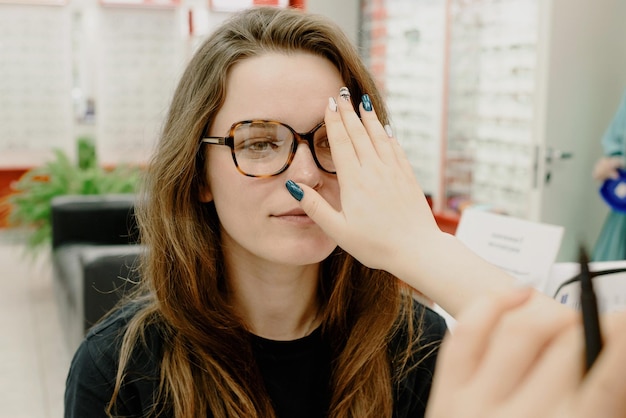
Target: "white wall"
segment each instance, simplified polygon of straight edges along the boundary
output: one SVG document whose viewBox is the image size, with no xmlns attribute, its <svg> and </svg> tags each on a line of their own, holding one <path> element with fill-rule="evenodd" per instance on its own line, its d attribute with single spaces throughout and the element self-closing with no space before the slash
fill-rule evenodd
<svg viewBox="0 0 626 418">
<path fill-rule="evenodd" d="M 336 23 L 340 25 L 346 33 L 355 44 L 358 42 L 358 38 L 360 17 L 360 4 L 359 0 L 307 0 L 306 5 L 307 12 L 325 15 L 333 19 Z"/>
</svg>

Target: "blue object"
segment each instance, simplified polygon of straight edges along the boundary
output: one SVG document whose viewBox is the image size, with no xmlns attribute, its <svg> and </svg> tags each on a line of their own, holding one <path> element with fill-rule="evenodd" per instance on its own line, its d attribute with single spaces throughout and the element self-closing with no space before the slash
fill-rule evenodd
<svg viewBox="0 0 626 418">
<path fill-rule="evenodd" d="M 619 177 L 616 179 L 608 178 L 602 185 L 599 192 L 605 201 L 613 210 L 626 213 L 626 172 L 622 169 L 618 169 Z"/>
</svg>

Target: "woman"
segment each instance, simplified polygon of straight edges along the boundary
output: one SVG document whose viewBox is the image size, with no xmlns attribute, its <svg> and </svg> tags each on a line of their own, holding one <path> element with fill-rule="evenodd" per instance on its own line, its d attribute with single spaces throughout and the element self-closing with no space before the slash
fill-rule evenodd
<svg viewBox="0 0 626 418">
<path fill-rule="evenodd" d="M 580 323 L 573 311 L 531 292 L 509 296 L 512 278 L 475 256 L 454 238 L 440 231 L 404 154 L 384 124 L 388 121 L 378 91 L 351 45 L 338 28 L 321 19 L 294 11 L 262 8 L 244 12 L 220 27 L 195 54 L 177 88 L 157 151 L 149 166 L 145 193 L 138 211 L 143 244 L 148 248 L 141 266 L 142 280 L 140 291 L 90 331 L 76 354 L 67 380 L 65 417 L 356 417 L 421 417 L 425 412 L 438 347 L 446 328 L 442 318 L 412 301 L 412 288 L 420 291 L 454 315 L 469 309 L 468 319 L 462 319 L 446 351 L 429 414 L 433 417 L 500 416 L 506 396 L 518 390 L 520 377 L 546 367 L 538 353 L 567 353 L 565 365 L 577 364 L 580 352 L 557 337 L 564 333 L 571 340 Z M 609 345 L 597 362 L 600 378 L 626 375 L 602 358 L 623 359 L 624 338 L 606 340 Z M 531 402 L 513 402 L 517 416 L 537 416 L 568 397 L 562 393 L 534 410 Z M 551 373 L 532 387 L 552 387 Z M 603 379 L 593 378 L 595 365 L 590 374 L 591 384 L 601 389 Z M 598 398 L 583 389 L 588 408 Z M 566 381 L 585 384 L 580 374 Z M 517 367 L 504 374 L 512 359 Z"/>
<path fill-rule="evenodd" d="M 602 183 L 610 179 L 619 180 L 620 172 L 624 170 L 624 157 L 626 153 L 626 91 L 625 91 L 614 116 L 602 137 L 601 144 L 603 151 L 603 157 L 596 162 L 592 174 L 594 179 Z M 596 241 L 592 257 L 594 261 L 601 261 L 622 260 L 626 259 L 626 214 L 622 211 L 611 208 L 606 218 L 600 234 Z"/>
<path fill-rule="evenodd" d="M 242 13 L 222 26 L 200 47 L 188 66 L 175 93 L 158 148 L 149 165 L 144 196 L 138 212 L 142 241 L 148 249 L 141 267 L 142 279 L 140 293 L 91 331 L 73 359 L 66 390 L 66 417 L 132 416 L 215 417 L 412 417 L 424 415 L 437 348 L 445 330 L 445 322 L 435 313 L 413 302 L 410 289 L 379 267 L 378 258 L 392 249 L 380 248 L 380 255 L 359 254 L 366 268 L 310 219 L 285 187 L 287 180 L 293 193 L 304 187 L 308 193 L 302 204 L 311 203 L 314 194 L 336 211 L 353 204 L 340 195 L 339 156 L 330 156 L 329 135 L 366 134 L 366 128 L 390 141 L 379 120 L 388 121 L 379 93 L 355 51 L 340 29 L 324 20 L 294 11 L 263 8 Z M 431 227 L 435 226 L 422 193 L 417 194 L 418 209 L 429 215 Z M 364 100 L 358 109 L 365 119 L 362 125 L 349 96 Z M 359 205 L 369 205 L 368 196 L 354 196 Z M 371 236 L 376 245 L 386 247 L 390 242 Z M 376 182 L 371 176 L 361 180 Z"/>
</svg>

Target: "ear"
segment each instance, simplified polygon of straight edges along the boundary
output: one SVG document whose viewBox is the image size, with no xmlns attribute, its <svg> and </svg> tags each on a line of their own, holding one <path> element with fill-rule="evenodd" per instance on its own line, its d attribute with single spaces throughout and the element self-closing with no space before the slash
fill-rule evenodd
<svg viewBox="0 0 626 418">
<path fill-rule="evenodd" d="M 210 188 L 208 184 L 203 184 L 205 185 L 200 186 L 199 198 L 202 203 L 208 203 L 212 201 L 213 200 L 213 196 L 211 192 Z"/>
</svg>

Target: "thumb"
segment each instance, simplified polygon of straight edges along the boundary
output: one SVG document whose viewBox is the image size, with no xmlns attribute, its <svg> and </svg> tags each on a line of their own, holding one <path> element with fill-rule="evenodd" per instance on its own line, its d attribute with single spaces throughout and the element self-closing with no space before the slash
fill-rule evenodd
<svg viewBox="0 0 626 418">
<path fill-rule="evenodd" d="M 336 241 L 335 237 L 340 234 L 341 227 L 344 223 L 342 213 L 335 210 L 317 191 L 306 185 L 296 183 L 289 179 L 286 183 L 286 188 L 293 197 L 300 202 L 300 206 L 305 212 L 317 225 L 321 227 L 324 232 Z"/>
</svg>

